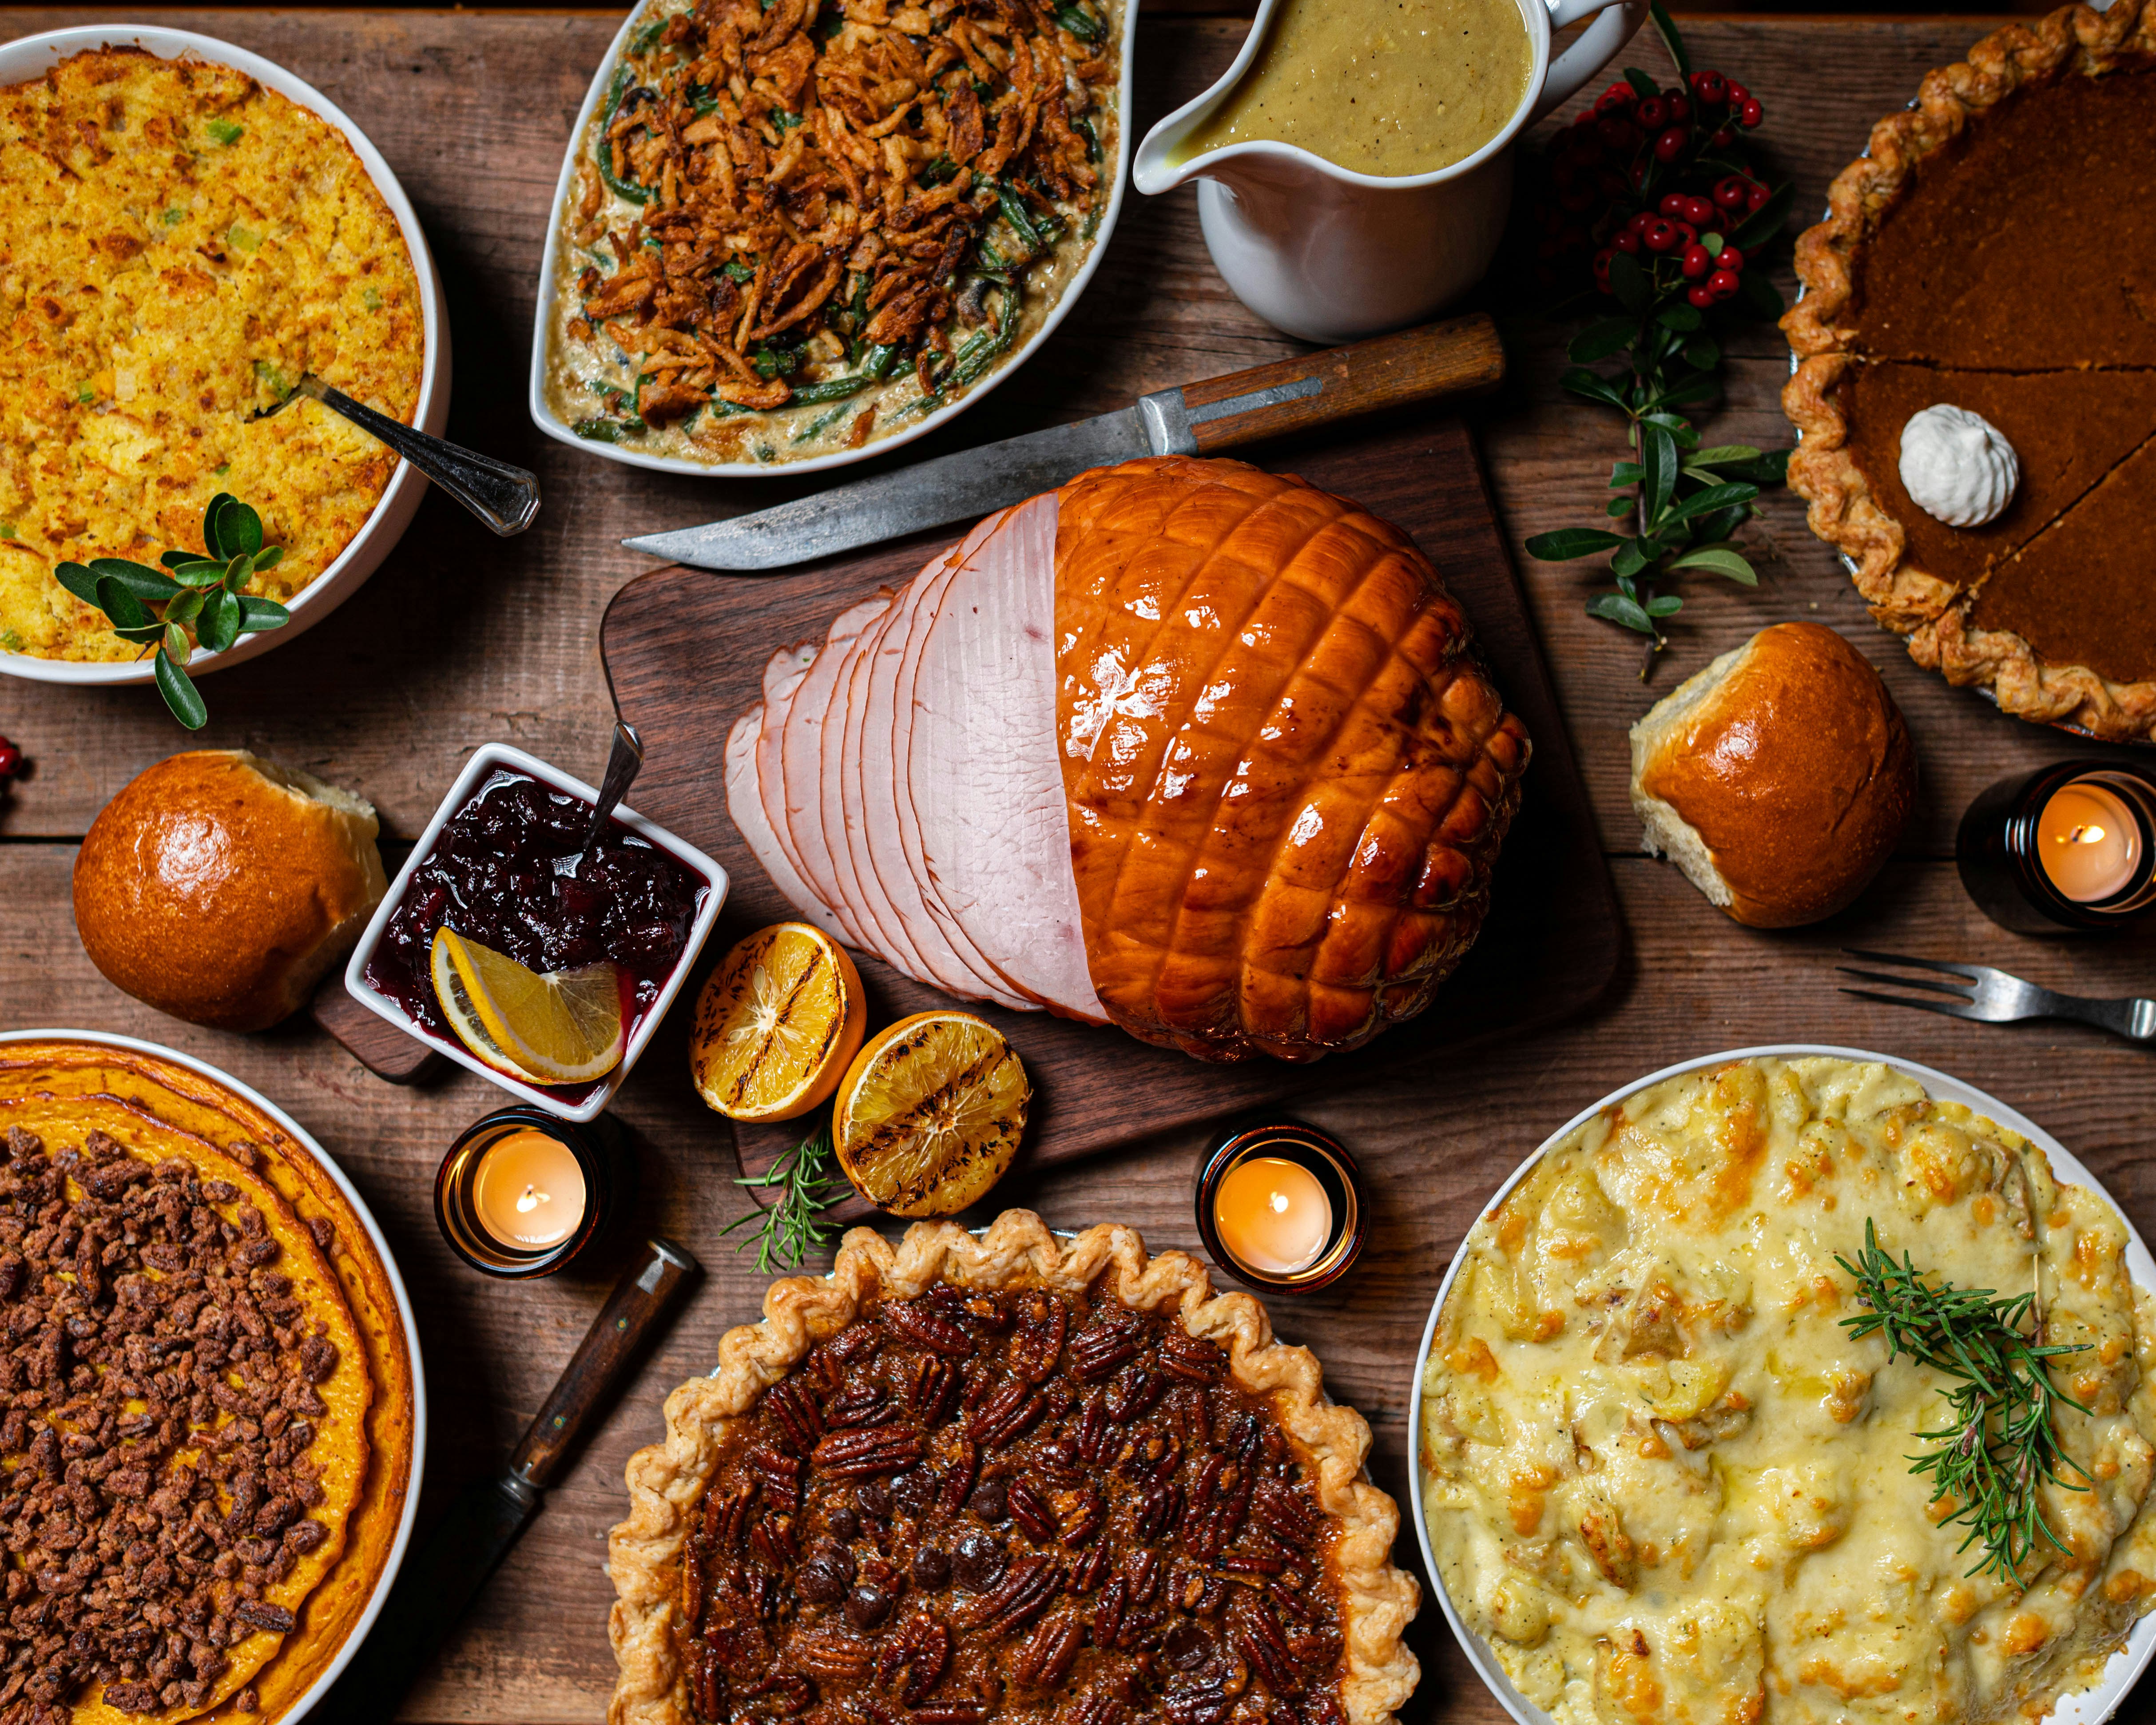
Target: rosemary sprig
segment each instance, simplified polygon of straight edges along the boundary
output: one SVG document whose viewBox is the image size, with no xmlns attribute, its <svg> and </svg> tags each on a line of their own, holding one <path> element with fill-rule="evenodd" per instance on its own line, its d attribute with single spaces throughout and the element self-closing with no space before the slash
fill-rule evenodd
<svg viewBox="0 0 2156 1725">
<path fill-rule="evenodd" d="M 736 1179 L 743 1188 L 778 1190 L 775 1203 L 747 1213 L 721 1230 L 721 1236 L 753 1220 L 758 1223 L 757 1233 L 737 1244 L 737 1251 L 757 1245 L 758 1273 L 798 1267 L 809 1251 L 819 1249 L 837 1236 L 837 1225 L 822 1221 L 819 1214 L 849 1189 L 846 1180 L 834 1170 L 834 1152 L 828 1127 L 824 1127 L 779 1158 L 763 1175 Z"/>
<path fill-rule="evenodd" d="M 1910 1459 L 1912 1473 L 1931 1476 L 1933 1503 L 1950 1499 L 1955 1509 L 1943 1524 L 1970 1529 L 1957 1552 L 1980 1543 L 1986 1555 L 1967 1574 L 1991 1574 L 2012 1583 L 2040 1538 L 2062 1553 L 2067 1550 L 2043 1515 L 2039 1492 L 2046 1482 L 2076 1492 L 2088 1488 L 2065 1480 L 2062 1469 L 2089 1477 L 2061 1446 L 2052 1424 L 2055 1403 L 2090 1411 L 2051 1384 L 2047 1360 L 2084 1349 L 2087 1343 L 2033 1345 L 2041 1325 L 2035 1291 L 2001 1297 L 1989 1289 L 1960 1289 L 1916 1269 L 1907 1253 L 1899 1265 L 1877 1245 L 1873 1223 L 1867 1219 L 1865 1245 L 1856 1265 L 1837 1255 L 1837 1264 L 1856 1281 L 1866 1312 L 1840 1321 L 1855 1338 L 1883 1332 L 1892 1362 L 1904 1353 L 1958 1381 L 1943 1391 L 1953 1411 L 1952 1425 L 1916 1435 L 1937 1448 Z"/>
</svg>

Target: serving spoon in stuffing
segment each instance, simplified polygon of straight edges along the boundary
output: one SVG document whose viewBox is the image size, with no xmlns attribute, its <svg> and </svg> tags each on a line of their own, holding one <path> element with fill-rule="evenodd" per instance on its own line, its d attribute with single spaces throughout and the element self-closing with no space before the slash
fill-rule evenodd
<svg viewBox="0 0 2156 1725">
<path fill-rule="evenodd" d="M 508 537 L 528 529 L 540 510 L 538 480 L 532 472 L 453 444 L 377 412 L 330 386 L 311 372 L 305 372 L 284 399 L 249 416 L 251 422 L 273 416 L 304 394 L 378 439 L 453 497 L 497 535 Z"/>
</svg>

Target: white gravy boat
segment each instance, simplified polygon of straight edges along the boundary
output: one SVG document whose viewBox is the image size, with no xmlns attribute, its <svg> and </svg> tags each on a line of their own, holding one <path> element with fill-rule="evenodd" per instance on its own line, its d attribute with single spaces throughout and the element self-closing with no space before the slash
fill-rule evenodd
<svg viewBox="0 0 2156 1725">
<path fill-rule="evenodd" d="M 1202 229 L 1216 267 L 1238 299 L 1269 323 L 1291 335 L 1324 345 L 1347 342 L 1429 318 L 1471 287 L 1487 270 L 1506 225 L 1512 176 L 1512 145 L 1519 132 L 1563 102 L 1616 54 L 1647 17 L 1646 0 L 1517 0 L 1534 51 L 1532 71 L 1521 103 L 1492 139 L 1459 163 L 1416 176 L 1376 177 L 1342 169 L 1299 147 L 1260 140 L 1174 161 L 1191 134 L 1226 100 L 1255 60 L 1274 14 L 1287 0 L 1261 0 L 1254 27 L 1229 71 L 1210 90 L 1155 125 L 1133 157 L 1132 182 L 1142 193 L 1161 194 L 1196 178 Z M 1604 14 L 1553 60 L 1552 33 L 1597 11 Z"/>
</svg>

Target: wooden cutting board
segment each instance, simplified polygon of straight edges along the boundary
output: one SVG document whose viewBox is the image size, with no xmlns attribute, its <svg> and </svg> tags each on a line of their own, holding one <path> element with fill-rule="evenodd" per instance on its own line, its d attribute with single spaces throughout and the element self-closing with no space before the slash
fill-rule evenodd
<svg viewBox="0 0 2156 1725">
<path fill-rule="evenodd" d="M 1367 427 L 1260 450 L 1260 463 L 1351 498 L 1411 532 L 1466 608 L 1496 684 L 1534 740 L 1522 805 L 1496 875 L 1491 915 L 1476 946 L 1425 1014 L 1356 1053 L 1301 1066 L 1261 1060 L 1221 1067 L 1148 1046 L 1116 1030 L 985 1007 L 1022 1055 L 1035 1087 L 1033 1117 L 1019 1169 L 1090 1157 L 1170 1130 L 1265 1108 L 1312 1089 L 1345 1085 L 1408 1063 L 1427 1066 L 1434 1082 L 1474 1044 L 1555 1021 L 1594 1004 L 1611 983 L 1621 957 L 1623 930 L 1584 793 L 1468 426 L 1451 417 Z M 709 950 L 713 962 L 745 932 L 795 915 L 740 839 L 726 814 L 721 753 L 731 722 L 760 699 L 764 661 L 783 644 L 822 639 L 832 618 L 880 584 L 911 577 L 956 531 L 902 542 L 775 577 L 739 578 L 670 566 L 632 580 L 614 598 L 602 624 L 602 652 L 621 715 L 641 732 L 646 762 L 629 799 L 635 809 L 720 860 L 732 875 L 731 895 Z M 872 1027 L 947 999 L 864 958 Z M 813 1126 L 740 1128 L 736 1142 L 744 1172 L 757 1174 Z M 832 1212 L 840 1220 L 868 1213 L 851 1203 Z"/>
</svg>

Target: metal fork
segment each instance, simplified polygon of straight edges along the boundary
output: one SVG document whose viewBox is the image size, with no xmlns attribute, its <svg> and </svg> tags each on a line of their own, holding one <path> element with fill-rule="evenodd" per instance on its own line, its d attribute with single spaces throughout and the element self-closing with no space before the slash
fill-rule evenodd
<svg viewBox="0 0 2156 1725">
<path fill-rule="evenodd" d="M 1957 979 L 1950 983 L 1840 966 L 1839 973 L 1896 988 L 1927 991 L 1923 995 L 1896 994 L 1844 987 L 1840 992 L 1862 999 L 1915 1008 L 1977 1022 L 1999 1023 L 2032 1019 L 2061 1019 L 2087 1023 L 2138 1041 L 2156 1040 L 2156 1000 L 2139 998 L 2097 999 L 2057 993 L 1991 967 L 1959 964 L 1849 947 L 1845 953 L 1869 963 L 1914 968 Z"/>
</svg>

